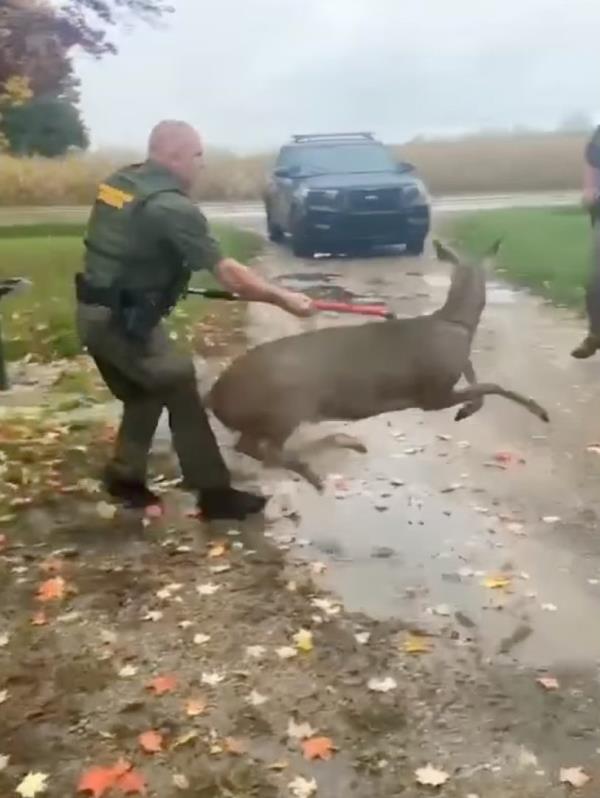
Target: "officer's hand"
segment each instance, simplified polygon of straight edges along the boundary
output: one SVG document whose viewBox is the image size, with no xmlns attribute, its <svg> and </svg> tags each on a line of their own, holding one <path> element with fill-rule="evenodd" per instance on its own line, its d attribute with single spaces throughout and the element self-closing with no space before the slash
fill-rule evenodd
<svg viewBox="0 0 600 798">
<path fill-rule="evenodd" d="M 309 317 L 315 314 L 316 310 L 313 300 L 307 295 L 300 293 L 288 291 L 282 291 L 278 303 L 281 308 L 294 315 L 300 317 Z"/>
</svg>

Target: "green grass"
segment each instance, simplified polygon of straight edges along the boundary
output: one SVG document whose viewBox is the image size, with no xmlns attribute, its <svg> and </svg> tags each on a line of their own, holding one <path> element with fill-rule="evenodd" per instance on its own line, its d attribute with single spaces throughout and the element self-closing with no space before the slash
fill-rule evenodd
<svg viewBox="0 0 600 798">
<path fill-rule="evenodd" d="M 528 287 L 557 304 L 582 309 L 592 254 L 592 239 L 589 217 L 579 208 L 533 209 L 486 211 L 462 216 L 448 224 L 446 230 L 458 248 L 473 255 L 483 253 L 497 237 L 503 236 L 503 242 L 498 258 L 498 270 L 514 283 Z"/>
<path fill-rule="evenodd" d="M 29 278 L 34 286 L 22 295 L 2 299 L 0 306 L 5 352 L 8 359 L 18 359 L 28 355 L 44 361 L 77 355 L 81 350 L 74 326 L 74 274 L 81 269 L 84 227 L 80 225 L 42 225 L 0 227 L 0 279 L 19 276 Z M 225 226 L 215 226 L 214 231 L 221 242 L 225 253 L 246 263 L 257 255 L 261 247 L 260 236 Z M 214 309 L 214 303 L 191 297 L 177 308 L 170 322 L 178 334 L 189 337 L 191 325 L 202 318 L 209 308 Z M 207 273 L 199 273 L 193 277 L 193 286 L 215 287 L 217 281 Z"/>
</svg>

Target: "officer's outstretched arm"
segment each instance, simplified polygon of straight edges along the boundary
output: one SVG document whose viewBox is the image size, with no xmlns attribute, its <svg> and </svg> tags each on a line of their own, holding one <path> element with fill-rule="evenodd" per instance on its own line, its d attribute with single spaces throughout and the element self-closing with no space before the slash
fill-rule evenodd
<svg viewBox="0 0 600 798">
<path fill-rule="evenodd" d="M 314 312 L 314 306 L 310 297 L 300 293 L 293 292 L 272 284 L 265 280 L 246 266 L 231 258 L 224 258 L 217 264 L 214 274 L 224 287 L 249 301 L 259 301 L 274 304 L 291 313 L 298 316 L 311 316 Z"/>
</svg>

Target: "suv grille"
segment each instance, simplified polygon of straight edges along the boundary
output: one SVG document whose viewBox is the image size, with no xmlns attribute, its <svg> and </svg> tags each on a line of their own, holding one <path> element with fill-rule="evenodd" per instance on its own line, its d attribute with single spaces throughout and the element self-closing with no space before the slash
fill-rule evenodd
<svg viewBox="0 0 600 798">
<path fill-rule="evenodd" d="M 356 190 L 350 190 L 348 193 L 348 210 L 355 212 L 368 212 L 397 211 L 401 206 L 401 200 L 402 194 L 401 189 L 395 188 L 389 188 L 385 189 L 378 189 L 368 190 L 364 189 Z"/>
</svg>

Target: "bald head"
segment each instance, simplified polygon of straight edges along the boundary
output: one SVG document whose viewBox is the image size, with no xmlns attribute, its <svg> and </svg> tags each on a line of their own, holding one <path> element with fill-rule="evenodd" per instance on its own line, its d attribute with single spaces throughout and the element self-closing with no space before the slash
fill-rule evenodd
<svg viewBox="0 0 600 798">
<path fill-rule="evenodd" d="M 177 177 L 188 190 L 192 187 L 203 156 L 203 146 L 201 138 L 192 126 L 185 122 L 173 120 L 164 120 L 155 126 L 150 135 L 148 147 L 148 159 L 157 164 L 161 165 Z"/>
</svg>

